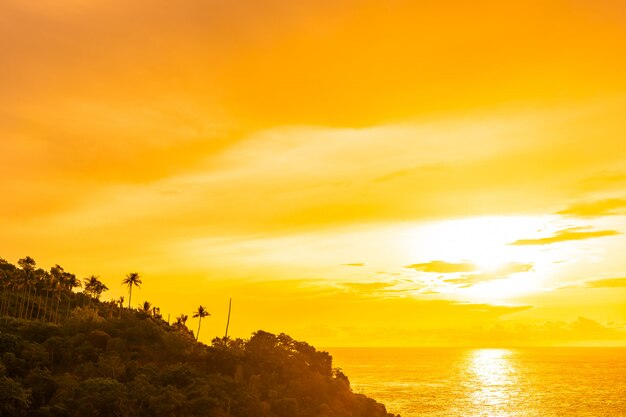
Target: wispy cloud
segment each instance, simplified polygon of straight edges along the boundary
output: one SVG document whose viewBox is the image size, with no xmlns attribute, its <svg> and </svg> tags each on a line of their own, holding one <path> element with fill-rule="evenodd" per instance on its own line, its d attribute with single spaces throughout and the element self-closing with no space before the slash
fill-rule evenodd
<svg viewBox="0 0 626 417">
<path fill-rule="evenodd" d="M 357 262 L 359 263 L 350 263 L 342 264 L 342 266 L 360 267 L 361 267 L 365 265 L 365 264 L 361 262 Z"/>
<path fill-rule="evenodd" d="M 626 278 L 608 278 L 604 279 L 600 279 L 588 281 L 585 284 L 586 287 L 593 288 L 626 288 Z"/>
<path fill-rule="evenodd" d="M 527 272 L 533 268 L 533 264 L 512 262 L 492 272 L 484 272 L 471 274 L 467 274 L 444 279 L 444 282 L 458 285 L 462 288 L 467 288 L 480 283 L 494 280 L 507 278 L 513 274 Z"/>
<path fill-rule="evenodd" d="M 562 242 L 583 240 L 602 237 L 613 236 L 621 234 L 619 231 L 613 230 L 604 230 L 592 231 L 587 227 L 574 227 L 557 231 L 557 232 L 550 236 L 540 238 L 522 239 L 510 243 L 510 245 L 520 246 L 531 245 L 545 245 Z"/>
<path fill-rule="evenodd" d="M 592 192 L 600 190 L 613 189 L 623 189 L 623 186 L 626 181 L 626 173 L 613 171 L 599 173 L 591 177 L 586 178 L 579 182 L 578 189 L 583 192 Z"/>
<path fill-rule="evenodd" d="M 418 263 L 405 266 L 405 268 L 412 269 L 422 272 L 441 273 L 453 273 L 472 272 L 477 271 L 476 265 L 467 262 L 455 263 L 447 262 L 438 260 L 434 260 L 426 263 Z"/>
<path fill-rule="evenodd" d="M 591 217 L 615 215 L 626 215 L 626 199 L 617 198 L 588 202 L 576 203 L 565 209 L 558 212 L 557 214 L 578 217 Z"/>
<path fill-rule="evenodd" d="M 423 286 L 412 283 L 409 288 L 401 282 L 402 281 L 394 281 L 363 282 L 349 282 L 338 284 L 343 288 L 362 296 L 377 295 L 381 295 L 395 293 L 413 292 L 417 290 L 421 290 Z"/>
</svg>

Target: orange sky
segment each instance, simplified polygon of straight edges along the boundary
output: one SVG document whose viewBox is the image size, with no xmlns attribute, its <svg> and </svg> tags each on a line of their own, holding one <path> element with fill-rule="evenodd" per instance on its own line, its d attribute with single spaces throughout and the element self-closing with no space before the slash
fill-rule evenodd
<svg viewBox="0 0 626 417">
<path fill-rule="evenodd" d="M 44 0 L 35 5 L 19 0 L 3 0 L 0 11 L 0 256 L 12 262 L 29 254 L 45 269 L 57 263 L 81 276 L 98 273 L 111 289 L 103 299 L 124 295 L 121 279 L 135 269 L 143 276 L 144 286 L 132 299 L 149 300 L 174 316 L 204 303 L 212 314 L 204 340 L 223 333 L 229 296 L 234 298 L 232 334 L 245 337 L 255 330 L 283 331 L 321 346 L 392 345 L 626 345 L 626 76 L 626 7 L 621 1 L 436 1 L 198 1 Z"/>
</svg>

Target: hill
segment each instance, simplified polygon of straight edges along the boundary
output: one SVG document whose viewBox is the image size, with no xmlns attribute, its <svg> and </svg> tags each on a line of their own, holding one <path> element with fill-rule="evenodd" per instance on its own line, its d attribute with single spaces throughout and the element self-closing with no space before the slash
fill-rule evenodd
<svg viewBox="0 0 626 417">
<path fill-rule="evenodd" d="M 392 417 L 381 403 L 351 391 L 348 378 L 338 369 L 333 368 L 331 356 L 284 334 L 276 335 L 260 330 L 247 339 L 215 338 L 210 346 L 197 342 L 181 318 L 171 325 L 162 319 L 156 308 L 124 309 L 121 304 L 99 302 L 99 294 L 76 293 L 66 285 L 47 287 L 46 277 L 59 273 L 14 266 L 5 261 L 0 261 L 2 299 L 0 310 L 0 416 L 111 417 L 153 416 L 162 417 Z"/>
</svg>

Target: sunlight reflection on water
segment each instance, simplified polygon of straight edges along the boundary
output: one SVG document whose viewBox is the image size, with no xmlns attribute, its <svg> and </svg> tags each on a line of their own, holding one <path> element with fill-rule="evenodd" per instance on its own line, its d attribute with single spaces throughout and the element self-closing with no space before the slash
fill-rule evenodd
<svg viewBox="0 0 626 417">
<path fill-rule="evenodd" d="M 510 417 L 510 413 L 512 398 L 517 382 L 517 371 L 513 359 L 514 353 L 506 349 L 482 349 L 469 352 L 466 366 L 468 377 L 466 384 L 468 392 L 468 398 L 472 405 L 466 408 L 472 410 L 473 416 Z M 486 415 L 483 410 L 490 410 Z"/>
</svg>

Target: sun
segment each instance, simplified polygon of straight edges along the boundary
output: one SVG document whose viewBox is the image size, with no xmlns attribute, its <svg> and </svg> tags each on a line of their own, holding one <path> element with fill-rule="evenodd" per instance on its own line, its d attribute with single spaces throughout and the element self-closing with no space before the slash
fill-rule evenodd
<svg viewBox="0 0 626 417">
<path fill-rule="evenodd" d="M 534 230 L 541 224 L 541 219 L 533 216 L 487 216 L 458 219 L 434 223 L 428 231 L 430 238 L 429 244 L 436 251 L 438 257 L 447 261 L 461 261 L 470 262 L 476 265 L 477 269 L 487 271 L 497 269 L 509 262 L 513 262 L 518 250 L 509 244 L 514 241 Z"/>
<path fill-rule="evenodd" d="M 438 260 L 452 264 L 471 264 L 469 270 L 456 273 L 443 273 L 440 280 L 442 288 L 437 288 L 440 292 L 470 301 L 491 302 L 511 299 L 540 289 L 545 276 L 541 274 L 536 274 L 535 267 L 551 262 L 551 258 L 556 254 L 544 251 L 540 248 L 515 246 L 511 243 L 545 226 L 549 219 L 537 216 L 485 216 L 444 221 L 433 223 L 416 233 L 429 236 L 425 245 L 421 241 L 415 256 L 424 259 Z"/>
</svg>

